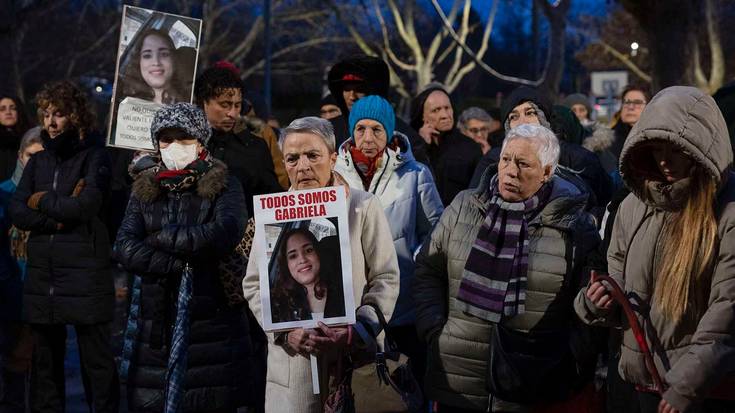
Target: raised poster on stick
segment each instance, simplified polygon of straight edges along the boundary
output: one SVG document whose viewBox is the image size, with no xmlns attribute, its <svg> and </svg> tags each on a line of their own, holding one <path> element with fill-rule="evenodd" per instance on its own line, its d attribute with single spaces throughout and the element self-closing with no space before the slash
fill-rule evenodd
<svg viewBox="0 0 735 413">
<path fill-rule="evenodd" d="M 328 187 L 316 189 L 254 196 L 255 238 L 262 247 L 256 254 L 260 277 L 260 289 L 264 330 L 269 331 L 280 331 L 298 328 L 316 328 L 318 320 L 327 325 L 355 324 L 355 306 L 352 282 L 351 253 L 349 240 L 346 193 L 344 187 Z"/>
<path fill-rule="evenodd" d="M 202 21 L 198 19 L 170 14 L 126 5 L 123 10 L 115 79 L 109 121 L 107 145 L 138 150 L 153 150 L 150 134 L 150 128 L 154 112 L 165 105 L 180 102 L 192 102 Z"/>
</svg>

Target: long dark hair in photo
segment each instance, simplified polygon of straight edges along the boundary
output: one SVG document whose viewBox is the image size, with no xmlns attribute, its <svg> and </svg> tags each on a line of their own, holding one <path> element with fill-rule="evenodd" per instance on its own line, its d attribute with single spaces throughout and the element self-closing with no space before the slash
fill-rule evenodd
<svg viewBox="0 0 735 413">
<path fill-rule="evenodd" d="M 162 30 L 156 29 L 148 29 L 138 35 L 134 44 L 127 64 L 123 71 L 121 78 L 123 86 L 122 96 L 129 96 L 149 100 L 153 100 L 155 96 L 153 88 L 146 83 L 141 73 L 140 66 L 140 62 L 142 49 L 145 39 L 151 36 L 156 36 L 163 40 L 169 47 L 172 53 L 173 69 L 172 77 L 169 86 L 165 89 L 162 103 L 167 104 L 179 102 L 189 102 L 191 93 L 191 86 L 187 86 L 191 81 L 184 78 L 187 71 L 182 69 L 187 66 L 185 56 L 181 56 L 182 51 L 177 50 L 169 34 Z"/>
<path fill-rule="evenodd" d="M 286 230 L 281 236 L 280 245 L 277 253 L 278 275 L 271 293 L 272 318 L 274 322 L 293 321 L 311 319 L 311 312 L 307 298 L 307 289 L 296 281 L 290 273 L 288 266 L 287 251 L 288 240 L 297 233 L 306 237 L 312 244 L 322 264 L 326 263 L 323 251 L 318 240 L 306 227 Z M 319 280 L 314 287 L 316 299 L 323 299 L 329 289 L 330 278 L 327 267 L 321 266 Z"/>
</svg>

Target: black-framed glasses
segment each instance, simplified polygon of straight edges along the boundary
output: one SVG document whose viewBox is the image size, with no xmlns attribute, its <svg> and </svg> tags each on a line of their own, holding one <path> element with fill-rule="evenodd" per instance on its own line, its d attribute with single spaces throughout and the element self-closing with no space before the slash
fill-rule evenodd
<svg viewBox="0 0 735 413">
<path fill-rule="evenodd" d="M 622 102 L 622 106 L 627 106 L 637 108 L 642 106 L 646 104 L 646 101 L 638 99 L 634 100 L 625 100 Z"/>
</svg>

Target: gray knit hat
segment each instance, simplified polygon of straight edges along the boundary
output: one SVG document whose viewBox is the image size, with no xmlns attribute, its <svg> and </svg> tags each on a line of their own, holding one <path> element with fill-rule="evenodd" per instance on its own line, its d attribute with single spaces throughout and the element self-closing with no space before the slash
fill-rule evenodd
<svg viewBox="0 0 735 413">
<path fill-rule="evenodd" d="M 587 110 L 588 116 L 592 116 L 592 107 L 590 103 L 590 99 L 586 95 L 578 93 L 576 93 L 567 96 L 563 101 L 563 105 L 571 109 L 575 104 L 580 104 L 584 106 Z"/>
<path fill-rule="evenodd" d="M 150 130 L 152 142 L 154 147 L 158 148 L 158 133 L 162 130 L 168 128 L 177 128 L 183 130 L 192 137 L 197 139 L 205 148 L 211 136 L 211 128 L 203 111 L 198 107 L 189 103 L 176 103 L 164 107 L 155 112 Z"/>
</svg>

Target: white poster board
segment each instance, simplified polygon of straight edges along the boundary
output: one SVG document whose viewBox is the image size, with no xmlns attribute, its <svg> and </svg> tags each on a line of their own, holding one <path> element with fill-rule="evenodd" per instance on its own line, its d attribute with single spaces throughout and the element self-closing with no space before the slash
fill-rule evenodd
<svg viewBox="0 0 735 413">
<path fill-rule="evenodd" d="M 355 306 L 353 289 L 346 192 L 343 186 L 254 196 L 255 237 L 256 243 L 264 247 L 255 251 L 260 277 L 261 304 L 264 330 L 269 332 L 303 328 L 316 328 L 319 321 L 327 325 L 355 324 Z"/>
<path fill-rule="evenodd" d="M 609 95 L 616 98 L 628 84 L 628 72 L 624 70 L 621 71 L 596 71 L 591 73 L 591 90 L 593 95 L 597 97 L 605 97 Z"/>
<path fill-rule="evenodd" d="M 154 112 L 164 105 L 179 102 L 192 102 L 200 40 L 202 20 L 170 14 L 126 5 L 123 9 L 121 28 L 112 98 L 107 142 L 109 146 L 127 148 L 137 150 L 153 150 L 150 132 L 150 127 Z"/>
</svg>

